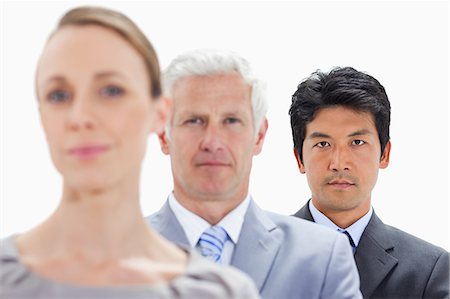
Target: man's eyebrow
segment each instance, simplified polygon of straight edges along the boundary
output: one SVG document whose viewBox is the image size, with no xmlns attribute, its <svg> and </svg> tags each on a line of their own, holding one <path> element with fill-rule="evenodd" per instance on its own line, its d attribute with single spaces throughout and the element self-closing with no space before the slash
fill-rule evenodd
<svg viewBox="0 0 450 299">
<path fill-rule="evenodd" d="M 184 110 L 186 111 L 177 112 L 178 117 L 181 118 L 189 118 L 193 117 L 204 118 L 208 116 L 204 113 L 194 110 Z M 176 110 L 174 113 L 175 114 Z"/>
<path fill-rule="evenodd" d="M 308 139 L 325 138 L 331 138 L 331 136 L 327 134 L 320 132 L 314 132 L 307 136 Z M 373 133 L 369 130 L 365 129 L 360 129 L 362 130 L 358 130 L 346 136 L 351 137 L 366 135 L 371 134 Z"/>
<path fill-rule="evenodd" d="M 361 129 L 363 130 L 359 130 L 352 133 L 348 135 L 348 137 L 352 137 L 359 136 L 363 135 L 372 134 L 372 132 L 366 129 Z"/>
<path fill-rule="evenodd" d="M 323 138 L 330 138 L 332 137 L 324 133 L 318 132 L 314 132 L 312 133 L 307 137 L 308 139 Z"/>
</svg>

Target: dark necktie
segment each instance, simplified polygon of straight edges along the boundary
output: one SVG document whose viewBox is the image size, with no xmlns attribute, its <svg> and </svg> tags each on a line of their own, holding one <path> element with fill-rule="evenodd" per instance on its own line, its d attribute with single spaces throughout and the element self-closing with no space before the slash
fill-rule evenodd
<svg viewBox="0 0 450 299">
<path fill-rule="evenodd" d="M 352 238 L 349 233 L 345 230 L 344 231 L 338 230 L 340 232 L 344 234 L 348 237 L 350 245 L 351 245 L 353 252 L 354 255 L 356 251 L 356 246 Z"/>
</svg>

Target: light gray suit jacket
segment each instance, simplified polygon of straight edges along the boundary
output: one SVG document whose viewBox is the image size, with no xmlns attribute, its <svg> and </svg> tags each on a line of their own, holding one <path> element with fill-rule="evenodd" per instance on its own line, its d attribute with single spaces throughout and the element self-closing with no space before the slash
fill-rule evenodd
<svg viewBox="0 0 450 299">
<path fill-rule="evenodd" d="M 241 232 L 232 257 L 231 264 L 246 273 L 253 279 L 263 298 L 303 298 L 307 299 L 322 298 L 362 298 L 359 289 L 359 278 L 349 243 L 345 236 L 329 229 L 304 220 L 263 211 L 251 200 L 247 211 Z M 167 201 L 161 210 L 147 218 L 150 225 L 170 241 L 180 244 L 189 245 L 184 231 L 170 207 Z"/>
<path fill-rule="evenodd" d="M 361 238 L 355 254 L 355 258 L 361 279 L 361 291 L 365 298 L 449 298 L 449 253 L 443 249 L 433 245 L 393 227 L 383 223 L 374 212 Z M 314 221 L 307 203 L 294 216 L 307 220 Z"/>
</svg>

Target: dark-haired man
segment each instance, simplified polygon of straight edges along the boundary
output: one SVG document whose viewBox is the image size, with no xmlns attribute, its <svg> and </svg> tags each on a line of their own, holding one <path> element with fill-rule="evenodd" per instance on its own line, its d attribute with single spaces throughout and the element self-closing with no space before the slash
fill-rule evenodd
<svg viewBox="0 0 450 299">
<path fill-rule="evenodd" d="M 384 88 L 375 78 L 349 67 L 334 69 L 328 73 L 318 71 L 302 82 L 293 96 L 290 111 L 291 122 L 294 144 L 294 152 L 301 173 L 306 174 L 308 183 L 312 193 L 312 199 L 294 215 L 321 224 L 346 234 L 353 249 L 361 281 L 361 292 L 365 298 L 449 298 L 449 254 L 445 250 L 383 223 L 377 216 L 371 206 L 371 193 L 376 183 L 379 169 L 388 167 L 391 146 L 389 134 L 390 116 L 390 104 Z"/>
</svg>

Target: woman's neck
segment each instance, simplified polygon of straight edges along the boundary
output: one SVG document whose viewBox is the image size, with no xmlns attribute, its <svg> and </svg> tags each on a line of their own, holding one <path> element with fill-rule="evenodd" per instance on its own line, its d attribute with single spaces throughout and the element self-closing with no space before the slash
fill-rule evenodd
<svg viewBox="0 0 450 299">
<path fill-rule="evenodd" d="M 55 212 L 42 224 L 23 236 L 24 243 L 32 246 L 24 246 L 24 248 L 33 248 L 33 252 L 42 255 L 56 256 L 69 254 L 82 255 L 88 259 L 111 258 L 128 255 L 143 254 L 149 250 L 142 245 L 149 243 L 144 241 L 150 239 L 152 233 L 148 228 L 140 209 L 139 198 L 139 191 L 137 187 L 108 188 L 108 190 L 73 190 L 65 185 L 61 202 Z"/>
<path fill-rule="evenodd" d="M 186 265 L 186 254 L 150 228 L 145 221 L 141 212 L 139 204 L 138 188 L 124 189 L 108 188 L 108 193 L 98 190 L 94 192 L 75 192 L 69 188 L 64 188 L 63 198 L 58 208 L 49 219 L 34 229 L 17 237 L 16 242 L 21 260 L 27 266 L 35 272 L 44 277 L 57 281 L 86 285 L 99 285 L 104 286 L 115 285 L 156 284 L 169 281 L 183 272 Z"/>
</svg>

